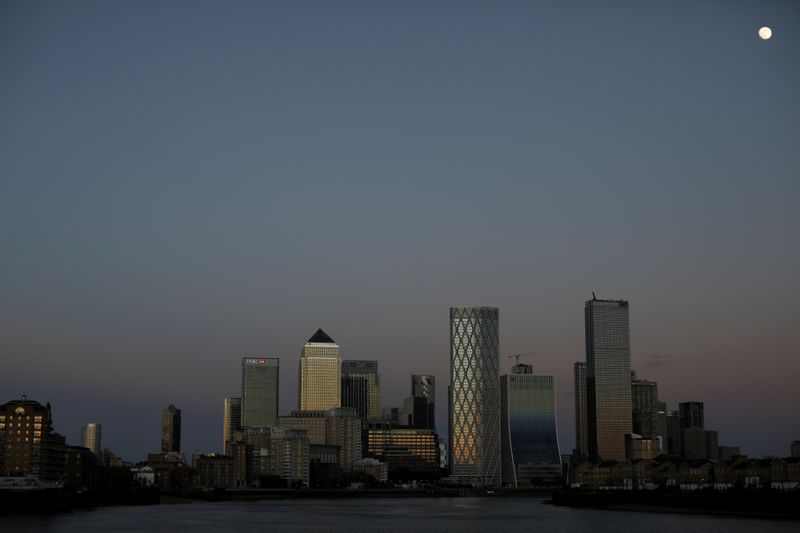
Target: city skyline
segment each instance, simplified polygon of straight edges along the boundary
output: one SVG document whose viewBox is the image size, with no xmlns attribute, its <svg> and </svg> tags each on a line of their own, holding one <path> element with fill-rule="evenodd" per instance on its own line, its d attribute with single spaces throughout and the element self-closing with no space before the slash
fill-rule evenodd
<svg viewBox="0 0 800 533">
<path fill-rule="evenodd" d="M 566 451 L 574 446 L 573 363 L 586 357 L 581 305 L 592 293 L 631 301 L 630 358 L 639 378 L 657 382 L 659 398 L 674 412 L 681 402 L 703 401 L 707 427 L 719 432 L 721 446 L 740 446 L 747 455 L 780 455 L 800 434 L 797 348 L 800 344 L 798 231 L 800 88 L 800 10 L 793 1 L 668 2 L 646 10 L 629 2 L 446 4 L 243 3 L 235 9 L 211 2 L 107 3 L 86 1 L 33 3 L 12 1 L 0 4 L 0 80 L 0 185 L 0 354 L 5 365 L 0 384 L 8 399 L 26 396 L 52 405 L 58 431 L 77 444 L 86 421 L 102 423 L 102 444 L 133 460 L 159 448 L 159 412 L 172 403 L 182 410 L 183 449 L 218 450 L 224 398 L 241 396 L 240 358 L 281 358 L 279 416 L 297 406 L 297 356 L 308 335 L 321 326 L 340 343 L 342 359 L 378 361 L 383 405 L 402 405 L 411 373 L 438 376 L 436 428 L 447 434 L 448 334 L 443 310 L 460 305 L 486 305 L 502 309 L 501 374 L 510 370 L 506 354 L 534 352 L 534 374 L 555 375 L 560 445 Z M 768 42 L 757 37 L 764 24 L 775 30 Z M 748 430 L 746 420 L 762 420 L 759 431 Z"/>
</svg>

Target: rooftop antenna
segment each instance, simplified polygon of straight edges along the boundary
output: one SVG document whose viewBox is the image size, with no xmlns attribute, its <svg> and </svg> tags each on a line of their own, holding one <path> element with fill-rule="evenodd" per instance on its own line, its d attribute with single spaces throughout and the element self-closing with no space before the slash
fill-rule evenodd
<svg viewBox="0 0 800 533">
<path fill-rule="evenodd" d="M 593 300 L 597 300 L 594 290 L 593 292 L 592 290 Z"/>
<path fill-rule="evenodd" d="M 515 364 L 519 365 L 519 361 L 521 357 L 526 357 L 531 355 L 535 355 L 536 352 L 527 352 L 529 353 L 512 354 L 507 356 L 510 360 L 510 358 L 514 358 L 515 360 Z"/>
</svg>

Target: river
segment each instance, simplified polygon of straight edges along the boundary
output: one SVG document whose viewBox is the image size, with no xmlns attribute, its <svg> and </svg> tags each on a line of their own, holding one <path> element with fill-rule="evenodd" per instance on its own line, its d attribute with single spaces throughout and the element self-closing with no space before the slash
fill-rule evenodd
<svg viewBox="0 0 800 533">
<path fill-rule="evenodd" d="M 544 497 L 515 497 L 511 498 L 424 498 L 320 500 L 270 500 L 247 502 L 192 503 L 172 505 L 109 507 L 50 516 L 14 516 L 0 517 L 0 532 L 45 531 L 71 533 L 102 531 L 129 532 L 137 531 L 160 532 L 197 531 L 209 532 L 242 531 L 295 532 L 311 533 L 328 531 L 386 533 L 428 532 L 432 533 L 513 532 L 545 531 L 552 532 L 609 532 L 630 531 L 696 533 L 729 532 L 795 532 L 800 530 L 800 522 L 719 516 L 575 509 L 544 504 Z"/>
</svg>

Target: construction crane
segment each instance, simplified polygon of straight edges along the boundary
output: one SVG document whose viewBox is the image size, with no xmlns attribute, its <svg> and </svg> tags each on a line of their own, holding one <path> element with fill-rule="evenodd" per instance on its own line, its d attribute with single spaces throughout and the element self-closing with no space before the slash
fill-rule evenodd
<svg viewBox="0 0 800 533">
<path fill-rule="evenodd" d="M 521 357 L 525 357 L 529 356 L 534 355 L 537 353 L 535 352 L 528 352 L 526 353 L 512 354 L 507 356 L 509 359 L 514 358 L 515 360 L 515 364 L 519 364 L 519 361 Z"/>
</svg>

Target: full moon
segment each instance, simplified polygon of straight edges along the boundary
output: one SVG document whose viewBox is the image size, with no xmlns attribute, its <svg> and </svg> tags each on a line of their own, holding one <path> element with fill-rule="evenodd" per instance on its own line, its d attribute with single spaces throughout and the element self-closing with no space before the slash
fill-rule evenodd
<svg viewBox="0 0 800 533">
<path fill-rule="evenodd" d="M 771 38 L 772 34 L 772 31 L 770 27 L 764 26 L 759 29 L 758 32 L 759 37 L 763 40 L 767 40 Z"/>
</svg>

